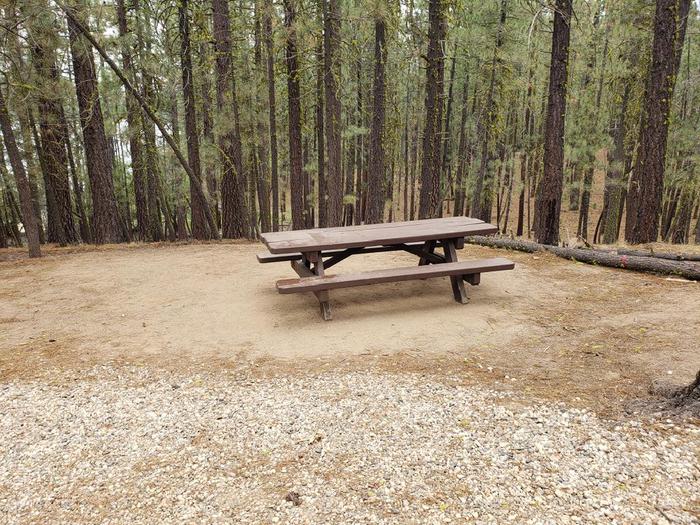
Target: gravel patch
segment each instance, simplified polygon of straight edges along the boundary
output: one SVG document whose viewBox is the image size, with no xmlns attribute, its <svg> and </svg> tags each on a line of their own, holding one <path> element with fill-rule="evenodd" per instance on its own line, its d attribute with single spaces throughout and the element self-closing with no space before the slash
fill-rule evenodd
<svg viewBox="0 0 700 525">
<path fill-rule="evenodd" d="M 136 367 L 98 367 L 76 378 L 58 370 L 43 380 L 0 382 L 0 521 L 11 523 L 41 522 L 198 523 L 594 523 L 699 523 L 700 470 L 697 466 L 700 430 L 693 426 L 604 421 L 587 411 L 524 400 L 483 388 L 465 387 L 411 374 L 338 373 L 261 379 L 226 373 L 187 375 Z"/>
</svg>

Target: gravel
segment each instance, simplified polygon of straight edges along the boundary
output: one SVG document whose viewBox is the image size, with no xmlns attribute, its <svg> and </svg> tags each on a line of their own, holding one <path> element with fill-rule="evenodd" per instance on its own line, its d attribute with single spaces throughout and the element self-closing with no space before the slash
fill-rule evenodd
<svg viewBox="0 0 700 525">
<path fill-rule="evenodd" d="M 334 373 L 262 378 L 238 373 L 185 374 L 138 367 L 98 367 L 78 376 L 58 369 L 41 380 L 0 382 L 0 521 L 11 523 L 41 522 L 138 523 L 558 523 L 700 523 L 699 429 L 687 422 L 603 421 L 590 412 L 555 404 L 530 401 L 509 394 L 414 374 Z"/>
</svg>

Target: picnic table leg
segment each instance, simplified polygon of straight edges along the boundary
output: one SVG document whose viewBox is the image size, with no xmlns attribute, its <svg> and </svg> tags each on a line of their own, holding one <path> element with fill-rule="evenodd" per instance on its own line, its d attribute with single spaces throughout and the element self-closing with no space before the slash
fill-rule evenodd
<svg viewBox="0 0 700 525">
<path fill-rule="evenodd" d="M 325 272 L 323 259 L 320 252 L 304 253 L 303 256 L 303 260 L 307 261 L 307 264 L 312 262 L 313 264 L 312 273 L 318 276 L 324 276 Z M 324 291 L 314 292 L 319 302 L 322 317 L 326 321 L 332 320 L 332 316 L 329 298 L 329 290 L 322 290 Z"/>
<path fill-rule="evenodd" d="M 429 240 L 424 243 L 422 251 L 430 254 L 434 253 L 436 242 L 435 240 Z M 429 264 L 431 262 L 425 257 L 421 257 L 419 261 L 419 266 L 421 266 Z"/>
<path fill-rule="evenodd" d="M 450 278 L 454 299 L 458 302 L 462 304 L 468 303 L 468 296 L 467 296 L 462 276 L 459 275 L 455 276 L 451 276 Z M 447 239 L 442 242 L 446 262 L 457 262 L 458 258 L 456 253 L 455 240 L 453 239 Z"/>
</svg>

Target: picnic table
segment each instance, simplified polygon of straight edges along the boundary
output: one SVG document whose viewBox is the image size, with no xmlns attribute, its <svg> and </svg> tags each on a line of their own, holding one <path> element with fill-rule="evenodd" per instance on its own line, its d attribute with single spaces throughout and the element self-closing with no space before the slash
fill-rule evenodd
<svg viewBox="0 0 700 525">
<path fill-rule="evenodd" d="M 289 262 L 299 278 L 277 280 L 276 287 L 280 294 L 313 292 L 319 301 L 323 318 L 329 321 L 332 317 L 328 292 L 333 289 L 390 282 L 449 276 L 455 301 L 463 304 L 468 302 L 464 281 L 473 286 L 479 285 L 481 273 L 513 269 L 514 263 L 504 258 L 458 261 L 456 250 L 463 248 L 465 236 L 494 234 L 498 231 L 495 226 L 475 218 L 465 217 L 442 218 L 377 224 L 264 233 L 261 237 L 269 252 L 257 255 L 259 263 Z M 404 251 L 419 257 L 417 266 L 366 271 L 343 274 L 327 275 L 326 270 L 351 256 L 388 251 Z"/>
</svg>

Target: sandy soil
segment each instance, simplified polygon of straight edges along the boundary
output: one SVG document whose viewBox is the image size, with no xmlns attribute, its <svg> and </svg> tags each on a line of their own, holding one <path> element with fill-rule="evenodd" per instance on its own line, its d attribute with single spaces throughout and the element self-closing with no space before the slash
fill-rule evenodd
<svg viewBox="0 0 700 525">
<path fill-rule="evenodd" d="M 660 379 L 680 384 L 688 382 L 700 365 L 700 289 L 696 283 L 578 264 L 551 257 L 468 247 L 460 253 L 460 258 L 505 255 L 517 262 L 515 271 L 483 275 L 481 286 L 467 288 L 472 301 L 465 306 L 453 302 L 447 278 L 332 291 L 333 322 L 322 322 L 313 295 L 278 295 L 274 281 L 294 274 L 286 263 L 258 265 L 254 254 L 262 249 L 258 244 L 206 244 L 190 245 L 111 247 L 67 253 L 59 250 L 39 261 L 18 260 L 0 263 L 0 373 L 7 378 L 28 376 L 47 366 L 82 369 L 100 364 L 148 364 L 172 368 L 256 367 L 262 372 L 302 372 L 312 369 L 374 369 L 461 373 L 466 381 L 476 381 L 592 407 L 601 411 L 623 409 L 628 400 L 645 396 L 651 380 Z M 412 255 L 391 253 L 352 258 L 337 266 L 338 271 L 415 264 Z"/>
</svg>

